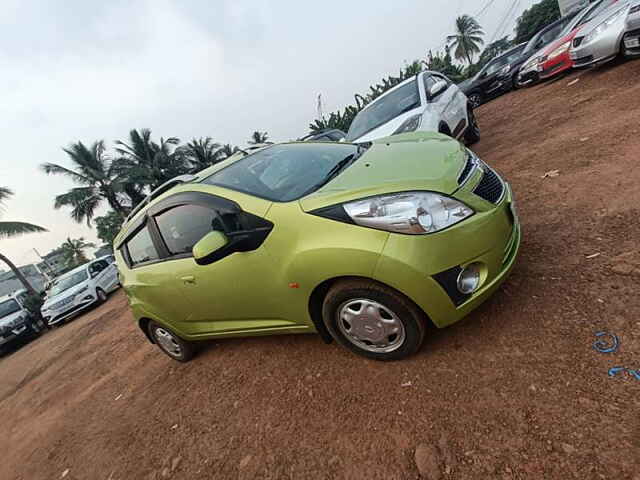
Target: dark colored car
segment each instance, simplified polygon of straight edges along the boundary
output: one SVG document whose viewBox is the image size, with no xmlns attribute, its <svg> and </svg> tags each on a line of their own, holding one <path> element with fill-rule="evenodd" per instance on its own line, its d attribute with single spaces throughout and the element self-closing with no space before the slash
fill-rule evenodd
<svg viewBox="0 0 640 480">
<path fill-rule="evenodd" d="M 558 38 L 565 28 L 573 19 L 577 13 L 576 11 L 546 26 L 536 33 L 527 43 L 522 53 L 523 57 L 527 57 L 525 61 L 521 66 L 517 75 L 516 86 L 519 88 L 533 84 L 539 81 L 539 75 L 537 69 L 540 51 Z"/>
<path fill-rule="evenodd" d="M 299 139 L 299 141 L 316 142 L 338 142 L 347 136 L 344 132 L 338 129 L 327 129 L 312 133 L 303 137 Z"/>
<path fill-rule="evenodd" d="M 509 91 L 513 89 L 517 73 L 521 65 L 528 58 L 521 55 L 526 45 L 523 43 L 509 50 L 505 53 L 493 59 L 484 66 L 469 83 L 460 86 L 474 108 L 489 100 Z"/>
</svg>

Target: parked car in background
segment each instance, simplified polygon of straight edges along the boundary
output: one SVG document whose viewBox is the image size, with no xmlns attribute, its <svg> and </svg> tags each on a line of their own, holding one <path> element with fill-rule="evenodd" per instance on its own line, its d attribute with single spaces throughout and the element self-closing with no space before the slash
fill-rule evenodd
<svg viewBox="0 0 640 480">
<path fill-rule="evenodd" d="M 4 353 L 5 348 L 18 341 L 24 339 L 37 333 L 37 327 L 34 326 L 34 320 L 29 312 L 25 307 L 24 302 L 25 296 L 23 292 L 16 292 L 15 294 L 7 295 L 0 297 L 0 354 Z"/>
<path fill-rule="evenodd" d="M 342 130 L 336 129 L 325 129 L 318 132 L 311 133 L 299 139 L 298 141 L 317 142 L 338 142 L 345 138 L 346 134 Z"/>
<path fill-rule="evenodd" d="M 463 86 L 463 90 L 473 107 L 475 108 L 489 100 L 505 93 L 513 89 L 516 80 L 516 76 L 520 66 L 526 59 L 522 54 L 526 45 L 523 43 L 511 49 L 488 62 L 475 76 L 472 81 Z"/>
<path fill-rule="evenodd" d="M 68 319 L 92 305 L 106 301 L 108 293 L 117 289 L 119 284 L 117 267 L 115 263 L 111 263 L 105 259 L 97 259 L 76 268 L 56 279 L 48 291 L 47 296 L 41 310 L 42 316 L 49 325 L 55 325 Z"/>
<path fill-rule="evenodd" d="M 327 342 L 334 339 L 358 354 L 381 360 L 399 359 L 415 353 L 422 344 L 427 320 L 442 328 L 459 320 L 485 301 L 509 275 L 518 253 L 521 235 L 510 186 L 492 169 L 458 142 L 437 133 L 413 132 L 364 143 L 290 143 L 274 145 L 234 161 L 213 166 L 151 200 L 122 229 L 114 241 L 117 261 L 135 319 L 148 339 L 174 360 L 188 361 L 194 353 L 194 341 L 214 338 L 319 332 Z"/>
<path fill-rule="evenodd" d="M 517 73 L 516 86 L 519 88 L 532 85 L 538 82 L 539 78 L 537 67 L 539 59 L 542 54 L 543 49 L 557 39 L 563 31 L 576 15 L 577 11 L 573 13 L 565 16 L 546 26 L 534 35 L 527 43 L 522 53 L 523 57 L 527 58 L 523 63 Z"/>
<path fill-rule="evenodd" d="M 464 93 L 444 75 L 437 72 L 425 71 L 397 85 L 370 103 L 358 113 L 352 122 L 345 140 L 349 142 L 365 142 L 402 133 L 417 131 L 430 131 L 443 133 L 457 139 L 462 139 L 469 145 L 480 140 L 480 132 L 472 107 Z"/>
<path fill-rule="evenodd" d="M 628 2 L 619 2 L 606 11 L 606 15 L 600 15 L 583 26 L 573 40 L 570 50 L 570 56 L 576 67 L 596 66 L 607 62 L 622 54 L 630 57 L 640 55 L 640 0 Z"/>
<path fill-rule="evenodd" d="M 547 47 L 540 57 L 537 68 L 540 79 L 548 79 L 573 68 L 574 63 L 570 55 L 570 50 L 573 40 L 579 32 L 583 25 L 606 14 L 609 9 L 616 5 L 618 0 L 601 0 L 593 3 L 579 12 L 565 28 L 557 40 Z"/>
</svg>

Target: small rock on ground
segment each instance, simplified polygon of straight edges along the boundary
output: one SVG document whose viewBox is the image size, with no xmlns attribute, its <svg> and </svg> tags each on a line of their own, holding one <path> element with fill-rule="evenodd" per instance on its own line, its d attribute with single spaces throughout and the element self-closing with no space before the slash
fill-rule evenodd
<svg viewBox="0 0 640 480">
<path fill-rule="evenodd" d="M 415 453 L 415 462 L 418 470 L 421 476 L 429 480 L 438 480 L 442 478 L 442 474 L 439 465 L 439 454 L 433 445 L 421 444 L 417 446 Z"/>
</svg>

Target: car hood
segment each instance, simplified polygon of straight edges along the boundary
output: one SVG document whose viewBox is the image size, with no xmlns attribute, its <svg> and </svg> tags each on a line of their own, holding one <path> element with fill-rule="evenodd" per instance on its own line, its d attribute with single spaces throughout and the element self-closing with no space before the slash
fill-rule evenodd
<svg viewBox="0 0 640 480">
<path fill-rule="evenodd" d="M 312 194 L 299 200 L 303 210 L 310 211 L 320 208 L 379 194 L 417 190 L 426 190 L 449 194 L 453 193 L 458 187 L 457 179 L 466 162 L 466 150 L 459 142 L 444 135 L 433 132 L 415 132 L 396 135 L 374 141 L 366 153 L 333 180 Z"/>
<path fill-rule="evenodd" d="M 576 34 L 581 30 L 581 26 L 574 29 L 569 33 L 563 37 L 559 38 L 545 47 L 543 52 L 543 56 L 547 56 L 557 48 L 564 44 L 564 43 L 572 41 Z"/>
<path fill-rule="evenodd" d="M 615 2 L 599 15 L 580 27 L 580 36 L 585 36 L 592 32 L 597 27 L 615 13 L 621 10 L 630 9 L 630 2 Z M 624 27 L 626 20 L 626 16 L 624 15 L 619 17 L 617 21 L 621 27 Z"/>
<path fill-rule="evenodd" d="M 21 310 L 1 318 L 0 319 L 0 328 L 12 325 L 14 321 L 15 321 L 23 315 L 23 311 Z"/>
<path fill-rule="evenodd" d="M 78 292 L 88 285 L 88 282 L 84 282 L 82 283 L 60 293 L 60 294 L 53 296 L 47 296 L 47 297 L 41 309 L 47 309 L 52 305 L 71 296 L 75 296 Z"/>
<path fill-rule="evenodd" d="M 423 105 L 406 112 L 381 125 L 358 138 L 351 141 L 360 143 L 363 142 L 367 142 L 390 136 L 401 126 L 403 122 L 412 116 L 423 113 L 424 109 Z"/>
</svg>

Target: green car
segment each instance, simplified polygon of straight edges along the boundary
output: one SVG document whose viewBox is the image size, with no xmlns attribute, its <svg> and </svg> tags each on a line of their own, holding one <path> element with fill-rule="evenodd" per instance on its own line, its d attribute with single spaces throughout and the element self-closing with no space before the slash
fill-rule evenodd
<svg viewBox="0 0 640 480">
<path fill-rule="evenodd" d="M 191 177 L 178 178 L 155 191 L 131 214 L 114 243 L 121 279 L 135 317 L 148 339 L 174 360 L 187 361 L 195 354 L 194 341 L 216 338 L 318 332 L 327 343 L 334 339 L 354 352 L 378 360 L 400 359 L 419 351 L 428 321 L 442 328 L 461 319 L 490 296 L 506 278 L 514 264 L 521 238 L 511 190 L 498 174 L 458 142 L 438 133 L 404 133 L 367 144 L 333 143 L 284 143 L 242 152 Z"/>
</svg>

